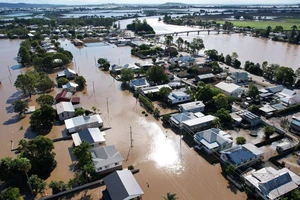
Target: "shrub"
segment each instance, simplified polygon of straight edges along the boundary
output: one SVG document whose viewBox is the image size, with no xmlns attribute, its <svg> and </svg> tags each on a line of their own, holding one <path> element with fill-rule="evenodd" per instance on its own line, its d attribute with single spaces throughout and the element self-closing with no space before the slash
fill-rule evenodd
<svg viewBox="0 0 300 200">
<path fill-rule="evenodd" d="M 139 95 L 139 98 L 140 102 L 145 108 L 148 112 L 152 113 L 154 108 L 154 107 L 151 101 L 149 100 L 145 97 L 141 95 Z"/>
</svg>

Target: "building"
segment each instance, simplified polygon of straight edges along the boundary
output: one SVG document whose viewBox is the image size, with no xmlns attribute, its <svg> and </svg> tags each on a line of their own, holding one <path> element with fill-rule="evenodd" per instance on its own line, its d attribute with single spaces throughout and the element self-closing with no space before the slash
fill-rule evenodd
<svg viewBox="0 0 300 200">
<path fill-rule="evenodd" d="M 68 92 L 76 93 L 78 86 L 78 84 L 70 82 L 66 83 L 68 84 L 62 86 L 63 90 L 67 91 Z"/>
<path fill-rule="evenodd" d="M 132 80 L 129 82 L 129 86 L 135 90 L 138 90 L 140 88 L 145 88 L 150 86 L 150 85 L 145 78 L 139 78 L 141 79 L 136 79 Z"/>
<path fill-rule="evenodd" d="M 79 116 L 69 119 L 65 120 L 66 129 L 67 129 L 69 133 L 72 133 L 89 128 L 95 128 L 102 127 L 103 125 L 103 121 L 98 113 L 97 115 L 85 116 Z"/>
<path fill-rule="evenodd" d="M 275 94 L 281 92 L 284 88 L 284 86 L 280 85 L 274 85 L 276 86 L 271 86 L 266 88 L 267 91 L 273 94 Z"/>
<path fill-rule="evenodd" d="M 74 39 L 73 42 L 74 45 L 77 46 L 83 46 L 84 44 L 84 42 L 78 39 Z"/>
<path fill-rule="evenodd" d="M 159 92 L 161 88 L 167 87 L 165 88 L 173 89 L 167 84 L 163 84 L 165 85 L 161 85 L 144 88 L 141 88 L 141 90 L 145 95 L 150 93 L 154 94 Z"/>
<path fill-rule="evenodd" d="M 233 165 L 236 168 L 245 167 L 249 167 L 254 164 L 263 160 L 263 151 L 261 150 L 251 143 L 247 143 L 247 144 L 235 146 L 226 150 L 222 151 L 221 152 L 221 159 L 224 163 Z"/>
<path fill-rule="evenodd" d="M 106 135 L 105 132 L 101 132 L 99 128 L 87 128 L 89 129 L 85 129 L 71 135 L 75 146 L 79 146 L 83 141 L 88 142 L 92 147 L 96 147 L 101 145 L 105 143 L 106 142 L 105 135 Z"/>
<path fill-rule="evenodd" d="M 247 186 L 255 189 L 256 194 L 258 194 L 262 199 L 267 200 L 273 200 L 278 199 L 287 195 L 291 192 L 299 187 L 300 183 L 300 177 L 288 169 L 284 168 L 277 170 L 272 167 L 266 167 L 259 170 L 252 170 L 244 174 L 243 177 Z"/>
<path fill-rule="evenodd" d="M 293 119 L 290 125 L 291 128 L 296 131 L 300 131 L 300 117 L 294 117 L 293 115 Z"/>
<path fill-rule="evenodd" d="M 56 103 L 63 102 L 70 102 L 72 97 L 72 93 L 70 92 L 64 91 L 62 91 L 56 95 L 55 100 Z"/>
<path fill-rule="evenodd" d="M 190 100 L 190 95 L 186 94 L 185 92 L 179 91 L 175 91 L 168 95 L 168 102 L 171 104 L 175 104 L 188 101 Z"/>
<path fill-rule="evenodd" d="M 57 113 L 58 116 L 60 121 L 61 121 L 71 118 L 75 116 L 75 110 L 71 102 L 60 102 L 55 105 Z"/>
<path fill-rule="evenodd" d="M 244 93 L 244 89 L 240 86 L 233 83 L 219 82 L 221 83 L 216 84 L 215 87 L 216 87 L 223 91 L 227 96 L 231 96 L 238 97 Z"/>
<path fill-rule="evenodd" d="M 114 172 L 107 176 L 103 179 L 106 186 L 106 190 L 103 192 L 107 194 L 103 194 L 104 199 L 102 200 L 124 200 L 137 199 L 141 199 L 141 198 L 144 193 L 143 191 L 130 170 L 125 170 L 119 171 Z"/>
<path fill-rule="evenodd" d="M 248 73 L 246 72 L 232 72 L 230 77 L 234 83 L 236 83 L 247 82 L 249 80 Z"/>
<path fill-rule="evenodd" d="M 182 112 L 194 112 L 192 113 L 200 112 L 204 112 L 205 106 L 205 104 L 201 101 L 193 101 L 195 102 L 190 102 L 182 104 L 179 105 L 179 111 Z"/>
<path fill-rule="evenodd" d="M 262 122 L 259 116 L 256 115 L 247 110 L 243 110 L 236 113 L 236 114 L 240 116 L 245 122 L 246 120 L 246 123 L 250 124 L 250 127 L 256 126 L 260 124 Z"/>
<path fill-rule="evenodd" d="M 183 124 L 183 128 L 184 130 L 193 134 L 198 131 L 200 131 L 211 128 L 212 122 L 217 118 L 211 115 L 206 115 L 208 116 L 205 116 L 188 120 L 185 121 L 181 124 Z"/>
<path fill-rule="evenodd" d="M 119 169 L 122 169 L 122 161 L 124 160 L 120 152 L 119 152 L 115 149 L 114 145 L 110 145 L 112 146 L 105 146 L 95 147 L 90 150 L 91 154 L 92 154 L 92 158 L 94 165 L 95 170 L 97 173 L 104 174 L 115 171 Z"/>
<path fill-rule="evenodd" d="M 174 126 L 181 129 L 182 127 L 182 123 L 185 121 L 196 118 L 201 117 L 202 117 L 205 115 L 200 112 L 196 113 L 188 112 L 183 112 L 185 113 L 180 113 L 172 114 L 170 118 L 169 122 L 171 126 Z"/>
<path fill-rule="evenodd" d="M 58 72 L 57 77 L 58 78 L 62 77 L 66 77 L 68 79 L 72 79 L 76 77 L 77 75 L 77 73 L 73 70 L 69 68 L 66 68 L 64 71 L 60 72 Z"/>
<path fill-rule="evenodd" d="M 300 95 L 297 94 L 293 96 L 282 97 L 280 100 L 284 105 L 288 106 L 298 104 L 300 103 Z"/>
<path fill-rule="evenodd" d="M 208 154 L 221 151 L 232 147 L 233 142 L 231 136 L 227 133 L 219 129 L 215 128 L 213 128 L 199 132 L 194 135 L 194 141 L 198 146 L 200 149 L 204 149 Z"/>
<path fill-rule="evenodd" d="M 196 76 L 195 81 L 197 82 L 201 81 L 205 82 L 209 82 L 214 79 L 215 76 L 213 75 L 215 74 L 209 73 L 208 74 L 204 74 Z"/>
</svg>

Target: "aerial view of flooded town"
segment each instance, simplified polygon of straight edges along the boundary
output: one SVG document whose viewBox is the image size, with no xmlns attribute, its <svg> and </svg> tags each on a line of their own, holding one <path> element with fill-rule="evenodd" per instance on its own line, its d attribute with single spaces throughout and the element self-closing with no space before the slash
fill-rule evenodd
<svg viewBox="0 0 300 200">
<path fill-rule="evenodd" d="M 0 200 L 40 199 L 117 200 L 236 200 L 244 199 L 300 200 L 300 27 L 300 5 L 298 1 L 288 0 L 284 2 L 267 0 L 249 2 L 211 0 L 201 4 L 192 1 L 172 2 L 104 3 L 91 0 L 81 1 L 32 1 L 18 2 L 14 1 L 0 2 L 0 136 Z"/>
</svg>

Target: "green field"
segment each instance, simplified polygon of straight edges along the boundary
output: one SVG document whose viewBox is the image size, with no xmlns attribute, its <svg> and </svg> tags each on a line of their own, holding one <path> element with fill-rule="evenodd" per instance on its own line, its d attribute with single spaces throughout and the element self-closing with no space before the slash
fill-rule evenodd
<svg viewBox="0 0 300 200">
<path fill-rule="evenodd" d="M 297 25 L 299 28 L 300 23 L 300 19 L 278 19 L 278 20 L 260 21 L 238 21 L 232 20 L 231 22 L 235 25 L 233 26 L 245 27 L 249 26 L 253 28 L 261 29 L 265 29 L 269 26 L 271 26 L 273 28 L 275 28 L 277 26 L 282 26 L 284 30 L 291 30 L 291 28 L 293 25 Z M 224 24 L 225 21 L 223 20 L 218 20 L 217 23 Z"/>
</svg>

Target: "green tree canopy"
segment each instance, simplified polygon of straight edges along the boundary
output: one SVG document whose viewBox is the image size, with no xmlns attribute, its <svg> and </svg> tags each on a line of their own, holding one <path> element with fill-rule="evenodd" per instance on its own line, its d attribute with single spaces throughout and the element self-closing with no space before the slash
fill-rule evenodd
<svg viewBox="0 0 300 200">
<path fill-rule="evenodd" d="M 248 96 L 255 98 L 259 93 L 257 86 L 252 83 L 250 83 L 248 89 Z"/>
<path fill-rule="evenodd" d="M 49 185 L 49 186 L 52 190 L 52 194 L 56 194 L 60 192 L 65 191 L 68 187 L 68 185 L 62 181 L 51 181 Z"/>
<path fill-rule="evenodd" d="M 235 172 L 235 167 L 231 164 L 229 164 L 226 168 L 225 170 L 228 175 L 233 175 Z"/>
<path fill-rule="evenodd" d="M 236 144 L 241 145 L 242 145 L 246 143 L 246 138 L 245 138 L 241 136 L 240 136 L 236 138 Z"/>
<path fill-rule="evenodd" d="M 56 111 L 52 106 L 45 104 L 40 107 L 40 109 L 35 110 L 31 116 L 30 117 L 30 124 L 32 129 L 35 130 L 39 130 L 37 129 L 44 130 L 51 127 L 52 127 L 52 123 L 54 122 L 56 115 Z"/>
<path fill-rule="evenodd" d="M 264 132 L 266 140 L 267 139 L 269 139 L 271 135 L 273 135 L 275 132 L 275 128 L 268 125 L 264 127 Z"/>
<path fill-rule="evenodd" d="M 47 185 L 45 181 L 37 176 L 37 175 L 34 174 L 29 177 L 29 183 L 32 189 L 33 194 L 36 195 L 43 192 L 46 187 L 46 185 Z"/>
<path fill-rule="evenodd" d="M 78 88 L 81 89 L 83 89 L 86 85 L 86 81 L 84 77 L 82 76 L 76 76 L 75 80 L 74 81 L 77 85 L 78 83 Z"/>
<path fill-rule="evenodd" d="M 276 70 L 275 76 L 277 81 L 286 85 L 292 85 L 294 83 L 296 75 L 295 74 L 294 70 L 292 68 L 286 67 L 281 66 L 281 67 L 278 68 L 278 70 Z"/>
<path fill-rule="evenodd" d="M 19 190 L 18 188 L 10 187 L 8 188 L 7 188 L 1 192 L 0 196 L 0 200 L 19 200 L 21 199 L 21 195 Z"/>
<path fill-rule="evenodd" d="M 166 200 L 177 200 L 178 199 L 177 194 L 173 193 L 167 192 L 166 196 L 162 196 L 163 199 Z"/>
<path fill-rule="evenodd" d="M 148 70 L 146 73 L 146 78 L 148 82 L 156 84 L 160 84 L 167 83 L 169 80 L 166 74 L 165 73 L 164 68 L 160 66 L 155 65 L 153 66 L 149 69 Z"/>
<path fill-rule="evenodd" d="M 70 81 L 68 79 L 64 77 L 61 77 L 57 79 L 57 86 L 58 88 L 62 88 L 62 85 L 64 85 L 68 83 Z"/>
<path fill-rule="evenodd" d="M 224 124 L 231 124 L 232 122 L 232 118 L 229 111 L 223 108 L 220 109 L 213 115 L 219 118 L 221 123 Z"/>
<path fill-rule="evenodd" d="M 37 98 L 36 101 L 40 106 L 47 105 L 51 105 L 49 106 L 53 105 L 54 101 L 54 97 L 51 95 L 43 94 Z"/>
<path fill-rule="evenodd" d="M 34 73 L 37 81 L 35 87 L 37 88 L 35 89 L 42 92 L 46 92 L 52 89 L 55 85 L 55 84 L 49 77 L 46 73 L 42 72 L 36 72 L 38 73 Z"/>
<path fill-rule="evenodd" d="M 132 70 L 127 68 L 123 68 L 122 70 L 121 68 L 121 72 L 120 74 L 122 82 L 126 83 L 134 79 L 134 74 Z"/>
<path fill-rule="evenodd" d="M 25 95 L 29 95 L 31 98 L 31 96 L 35 91 L 36 82 L 37 82 L 36 78 L 33 72 L 32 72 L 29 71 L 24 74 L 22 74 L 18 75 L 16 80 L 14 84 L 14 85 L 16 88 L 21 90 Z"/>
<path fill-rule="evenodd" d="M 218 110 L 222 108 L 226 109 L 228 106 L 228 99 L 226 95 L 222 93 L 219 93 L 219 94 L 213 97 L 214 104 L 217 109 Z"/>
<path fill-rule="evenodd" d="M 28 108 L 28 103 L 24 101 L 20 100 L 17 100 L 12 103 L 14 111 L 15 112 L 20 114 L 20 115 L 24 114 L 24 113 Z"/>
<path fill-rule="evenodd" d="M 205 47 L 202 39 L 200 38 L 193 38 L 192 42 L 190 43 L 190 47 L 193 54 L 197 53 L 197 52 Z"/>
<path fill-rule="evenodd" d="M 167 87 L 164 87 L 160 88 L 160 89 L 158 94 L 165 100 L 166 100 L 168 95 L 172 92 L 172 89 L 171 89 Z"/>
</svg>

